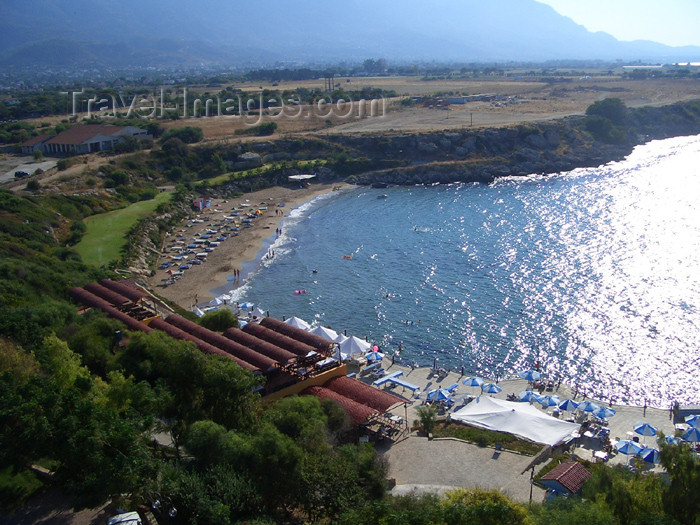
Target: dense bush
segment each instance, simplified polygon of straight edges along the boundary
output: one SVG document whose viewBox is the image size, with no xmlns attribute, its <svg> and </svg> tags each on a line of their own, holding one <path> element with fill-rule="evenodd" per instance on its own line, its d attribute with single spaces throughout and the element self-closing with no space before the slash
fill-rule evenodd
<svg viewBox="0 0 700 525">
<path fill-rule="evenodd" d="M 163 143 L 172 138 L 176 138 L 187 144 L 195 143 L 201 141 L 203 137 L 202 129 L 198 127 L 186 126 L 179 128 L 172 128 L 163 133 L 161 140 Z"/>
</svg>

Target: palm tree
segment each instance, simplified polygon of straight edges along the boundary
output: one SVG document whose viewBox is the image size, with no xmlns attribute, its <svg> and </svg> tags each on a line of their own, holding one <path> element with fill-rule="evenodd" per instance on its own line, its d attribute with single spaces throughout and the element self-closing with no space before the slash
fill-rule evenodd
<svg viewBox="0 0 700 525">
<path fill-rule="evenodd" d="M 431 434 L 436 424 L 437 420 L 437 409 L 435 405 L 428 405 L 424 406 L 418 407 L 417 411 L 423 432 L 427 435 Z"/>
</svg>

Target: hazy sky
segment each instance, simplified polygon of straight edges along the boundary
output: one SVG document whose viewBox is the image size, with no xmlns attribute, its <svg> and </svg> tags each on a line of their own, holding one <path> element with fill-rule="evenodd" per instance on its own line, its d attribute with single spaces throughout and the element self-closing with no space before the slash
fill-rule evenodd
<svg viewBox="0 0 700 525">
<path fill-rule="evenodd" d="M 603 31 L 610 34 L 619 40 L 625 41 L 642 39 L 651 40 L 672 46 L 693 45 L 700 45 L 700 0 L 537 0 L 553 7 L 559 13 L 568 17 L 592 31 Z"/>
</svg>

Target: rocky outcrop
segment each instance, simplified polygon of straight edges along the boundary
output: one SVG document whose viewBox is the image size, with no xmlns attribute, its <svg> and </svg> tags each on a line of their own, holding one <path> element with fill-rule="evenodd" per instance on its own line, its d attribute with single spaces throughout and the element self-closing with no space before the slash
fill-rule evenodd
<svg viewBox="0 0 700 525">
<path fill-rule="evenodd" d="M 360 135 L 332 135 L 323 137 L 329 142 L 342 148 L 356 158 L 369 158 L 369 164 L 393 159 L 402 166 L 385 169 L 372 169 L 349 176 L 348 181 L 360 184 L 426 184 L 456 182 L 488 182 L 502 176 L 556 173 L 584 167 L 594 167 L 624 158 L 637 145 L 656 139 L 700 133 L 700 103 L 695 101 L 657 108 L 642 108 L 628 111 L 624 140 L 619 144 L 610 144 L 597 141 L 586 130 L 586 117 L 571 117 L 555 121 L 533 123 L 501 128 L 452 130 L 421 133 L 383 133 Z"/>
</svg>

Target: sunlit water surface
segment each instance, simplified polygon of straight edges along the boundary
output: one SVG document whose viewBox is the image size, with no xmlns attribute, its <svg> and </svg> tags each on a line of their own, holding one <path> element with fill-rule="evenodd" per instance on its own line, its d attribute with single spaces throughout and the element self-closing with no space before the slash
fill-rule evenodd
<svg viewBox="0 0 700 525">
<path fill-rule="evenodd" d="M 250 266 L 251 280 L 235 294 L 237 301 L 252 301 L 277 318 L 294 316 L 374 341 L 391 354 L 402 344 L 401 358 L 432 366 L 436 356 L 440 366 L 500 379 L 540 362 L 546 373 L 600 398 L 625 403 L 668 407 L 672 401 L 699 403 L 700 395 L 700 136 L 656 141 L 636 149 L 627 160 L 594 169 L 583 169 L 557 175 L 503 178 L 490 185 L 472 184 L 358 190 L 325 196 L 292 211 L 274 244 L 275 258 Z"/>
</svg>

